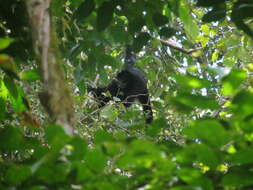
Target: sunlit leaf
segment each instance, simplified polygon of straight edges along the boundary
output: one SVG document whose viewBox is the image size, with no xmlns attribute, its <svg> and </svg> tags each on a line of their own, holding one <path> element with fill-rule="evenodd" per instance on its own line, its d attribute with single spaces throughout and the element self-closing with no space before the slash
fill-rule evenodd
<svg viewBox="0 0 253 190">
<path fill-rule="evenodd" d="M 242 70 L 236 69 L 234 69 L 226 76 L 222 79 L 223 86 L 222 91 L 224 95 L 231 95 L 237 91 L 239 87 L 245 80 L 247 76 L 246 72 Z"/>
<path fill-rule="evenodd" d="M 14 81 L 14 79 L 13 81 L 10 77 L 6 76 L 4 79 L 4 83 L 10 94 L 14 99 L 17 99 L 18 97 L 18 92 L 17 87 Z"/>
<path fill-rule="evenodd" d="M 26 105 L 28 104 L 27 103 L 25 99 L 25 95 L 23 89 L 19 86 L 16 85 L 17 93 L 18 91 L 18 96 L 16 98 L 12 96 L 9 96 L 9 99 L 12 107 L 16 113 L 21 113 L 21 112 L 26 110 L 30 107 Z"/>
<path fill-rule="evenodd" d="M 187 34 L 191 39 L 196 40 L 199 33 L 199 29 L 196 23 L 196 22 L 192 16 L 189 11 L 189 8 L 186 0 L 182 0 L 184 1 L 180 1 L 179 13 L 180 17 L 182 20 L 183 21 L 185 30 Z"/>
<path fill-rule="evenodd" d="M 179 84 L 185 88 L 194 88 L 198 89 L 203 88 L 207 88 L 211 87 L 211 83 L 207 80 L 198 78 L 198 77 L 190 75 L 173 75 Z"/>
<path fill-rule="evenodd" d="M 40 76 L 37 70 L 30 70 L 22 72 L 20 76 L 21 78 L 22 79 L 29 82 L 33 82 L 39 80 L 40 78 Z"/>
<path fill-rule="evenodd" d="M 2 50 L 6 48 L 12 43 L 14 42 L 14 39 L 12 38 L 0 38 L 0 50 Z"/>
</svg>

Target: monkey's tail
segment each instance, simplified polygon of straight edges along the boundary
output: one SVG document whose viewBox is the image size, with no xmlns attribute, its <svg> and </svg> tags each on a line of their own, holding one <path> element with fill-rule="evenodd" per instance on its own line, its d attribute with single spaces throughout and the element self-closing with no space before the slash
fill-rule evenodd
<svg viewBox="0 0 253 190">
<path fill-rule="evenodd" d="M 146 119 L 146 123 L 148 124 L 152 123 L 153 119 L 153 113 L 151 103 L 149 99 L 148 100 L 145 105 L 144 103 L 143 105 L 143 109 Z"/>
</svg>

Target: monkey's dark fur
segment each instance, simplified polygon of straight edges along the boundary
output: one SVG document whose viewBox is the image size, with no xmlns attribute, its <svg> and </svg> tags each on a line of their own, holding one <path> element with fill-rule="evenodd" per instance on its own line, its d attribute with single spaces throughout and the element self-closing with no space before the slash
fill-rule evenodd
<svg viewBox="0 0 253 190">
<path fill-rule="evenodd" d="M 147 87 L 147 80 L 143 73 L 139 69 L 134 66 L 136 59 L 135 55 L 131 52 L 131 48 L 127 45 L 126 51 L 125 64 L 123 69 L 117 74 L 116 79 L 112 80 L 107 87 L 101 88 L 102 87 L 94 88 L 87 89 L 94 94 L 93 95 L 98 99 L 99 107 L 103 107 L 108 102 L 113 99 L 112 98 L 104 95 L 104 92 L 109 91 L 112 97 L 116 97 L 119 98 L 125 107 L 129 107 L 133 104 L 135 100 L 138 100 L 141 104 L 143 108 L 144 115 L 146 116 L 146 123 L 151 123 L 153 119 L 153 115 Z"/>
</svg>

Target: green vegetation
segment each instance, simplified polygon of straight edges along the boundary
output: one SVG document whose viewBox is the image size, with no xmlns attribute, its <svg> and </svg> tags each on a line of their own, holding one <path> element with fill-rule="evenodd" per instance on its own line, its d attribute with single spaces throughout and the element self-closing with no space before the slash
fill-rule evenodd
<svg viewBox="0 0 253 190">
<path fill-rule="evenodd" d="M 199 0 L 195 1 L 187 0 L 52 0 L 49 11 L 50 24 L 41 26 L 36 17 L 31 16 L 33 10 L 39 11 L 37 0 L 1 0 L 0 13 L 0 190 L 167 190 L 249 190 L 253 188 L 253 52 L 253 2 L 249 0 Z M 116 100 L 99 109 L 94 98 L 87 90 L 87 84 L 94 87 L 108 84 L 122 67 L 126 44 L 132 44 L 137 57 L 137 66 L 146 74 L 154 115 L 154 122 L 147 127 L 141 108 L 138 104 L 126 109 Z M 37 32 L 50 27 L 49 34 Z M 47 55 L 43 53 L 46 47 L 50 47 Z M 45 35 L 42 41 L 39 35 Z M 51 41 L 47 46 L 48 37 Z M 49 71 L 45 66 L 48 62 Z"/>
</svg>

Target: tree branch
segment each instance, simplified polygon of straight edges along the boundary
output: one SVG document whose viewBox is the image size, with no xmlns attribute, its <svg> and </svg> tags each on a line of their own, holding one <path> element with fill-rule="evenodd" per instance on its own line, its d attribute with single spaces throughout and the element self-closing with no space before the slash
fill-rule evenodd
<svg viewBox="0 0 253 190">
<path fill-rule="evenodd" d="M 183 48 L 176 45 L 175 44 L 175 43 L 170 40 L 166 40 L 154 38 L 158 40 L 163 44 L 170 47 L 171 48 L 181 51 L 183 53 L 190 54 L 199 50 L 203 49 L 202 47 L 194 49 L 192 49 L 188 50 Z"/>
</svg>

